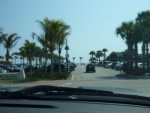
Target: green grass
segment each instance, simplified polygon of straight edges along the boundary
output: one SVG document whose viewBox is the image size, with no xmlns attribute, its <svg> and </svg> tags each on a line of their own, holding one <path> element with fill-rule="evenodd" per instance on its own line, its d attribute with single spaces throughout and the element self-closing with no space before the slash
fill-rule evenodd
<svg viewBox="0 0 150 113">
<path fill-rule="evenodd" d="M 0 83 L 4 83 L 13 82 L 27 82 L 40 81 L 45 80 L 47 79 L 43 79 L 31 78 L 27 78 L 25 79 L 15 79 L 3 80 L 5 79 L 1 80 L 0 79 Z"/>
<path fill-rule="evenodd" d="M 49 73 L 38 71 L 37 72 L 29 73 L 26 74 L 26 78 L 24 79 L 14 79 L 4 80 L 6 79 L 0 80 L 0 83 L 5 83 L 20 82 L 29 82 L 40 81 L 55 80 L 59 80 L 66 79 L 71 75 L 67 73 L 60 73 L 62 74 L 56 73 L 51 74 Z"/>
</svg>

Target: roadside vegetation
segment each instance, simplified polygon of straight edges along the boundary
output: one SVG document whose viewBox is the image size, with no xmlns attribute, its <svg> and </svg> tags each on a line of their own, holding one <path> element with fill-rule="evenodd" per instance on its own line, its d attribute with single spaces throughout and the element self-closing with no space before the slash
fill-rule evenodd
<svg viewBox="0 0 150 113">
<path fill-rule="evenodd" d="M 97 62 L 102 63 L 103 66 L 106 60 L 107 61 L 113 61 L 111 62 L 120 61 L 126 63 L 126 67 L 124 71 L 127 73 L 131 74 L 140 75 L 150 72 L 150 56 L 149 52 L 150 34 L 150 11 L 143 11 L 139 13 L 138 13 L 136 18 L 132 21 L 126 21 L 122 22 L 120 26 L 118 26 L 115 30 L 116 35 L 120 37 L 126 43 L 127 47 L 127 49 L 121 52 L 116 52 L 114 51 L 107 56 L 107 59 L 105 54 L 108 50 L 105 48 L 99 51 L 99 53 L 97 52 L 92 51 L 89 53 L 91 56 L 92 57 L 88 60 L 92 62 Z M 139 69 L 138 63 L 140 63 L 142 64 L 142 68 L 140 67 Z M 103 56 L 102 62 L 100 62 L 100 57 L 101 57 Z M 139 49 L 142 50 L 142 53 L 138 53 Z M 142 48 L 139 48 L 139 44 L 143 45 L 142 46 Z"/>
<path fill-rule="evenodd" d="M 10 34 L 6 34 L 4 33 L 2 28 L 0 28 L 0 44 L 2 44 L 6 50 L 6 56 L 5 54 L 6 60 L 6 65 L 10 63 L 9 60 L 10 57 L 15 60 L 15 64 L 16 63 L 16 59 L 20 58 L 21 62 L 21 64 L 29 64 L 29 67 L 27 71 L 26 72 L 27 79 L 25 81 L 31 79 L 29 80 L 40 79 L 66 79 L 69 75 L 69 73 L 67 73 L 61 72 L 61 62 L 66 59 L 60 55 L 63 49 L 64 45 L 68 35 L 70 34 L 70 26 L 61 20 L 51 20 L 45 17 L 43 21 L 38 20 L 36 21 L 40 26 L 41 30 L 42 29 L 41 33 L 37 33 L 33 32 L 31 33 L 32 35 L 31 40 L 25 40 L 24 45 L 18 49 L 19 50 L 11 54 L 10 53 L 11 49 L 16 45 L 18 41 L 21 37 L 19 36 L 15 33 Z M 54 62 L 58 62 L 59 64 L 59 70 L 58 72 L 54 72 L 53 69 L 53 64 Z M 47 70 L 47 66 L 48 64 L 47 62 L 49 59 L 51 62 L 51 70 L 48 74 Z M 38 46 L 36 43 L 37 40 L 41 45 L 42 46 Z M 35 68 L 33 69 L 33 62 L 35 62 L 36 66 L 34 66 Z M 55 51 L 59 51 L 57 55 Z M 33 41 L 30 41 L 34 39 L 34 43 Z M 3 58 L 3 56 L 0 57 Z"/>
</svg>

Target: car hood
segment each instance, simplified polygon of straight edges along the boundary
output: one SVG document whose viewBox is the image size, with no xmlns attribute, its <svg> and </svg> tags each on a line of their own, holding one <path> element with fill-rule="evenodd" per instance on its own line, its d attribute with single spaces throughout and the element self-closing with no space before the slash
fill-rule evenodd
<svg viewBox="0 0 150 113">
<path fill-rule="evenodd" d="M 88 89 L 101 90 L 107 91 L 111 91 L 115 93 L 124 94 L 131 95 L 135 95 L 147 97 L 150 97 L 150 93 L 141 91 L 139 90 L 126 88 L 112 87 L 96 87 L 86 86 L 82 86 L 84 87 L 80 87 L 78 88 Z"/>
<path fill-rule="evenodd" d="M 106 91 L 110 91 L 117 94 L 121 94 L 134 95 L 142 96 L 146 97 L 150 97 L 150 93 L 143 92 L 135 89 L 124 88 L 112 87 L 98 87 L 84 86 L 80 86 L 82 87 L 77 87 L 81 89 L 86 89 L 99 90 Z M 13 92 L 21 90 L 27 88 L 25 87 L 18 87 L 4 86 L 0 86 L 0 91 L 3 92 L 7 92 L 5 91 L 9 92 Z"/>
</svg>

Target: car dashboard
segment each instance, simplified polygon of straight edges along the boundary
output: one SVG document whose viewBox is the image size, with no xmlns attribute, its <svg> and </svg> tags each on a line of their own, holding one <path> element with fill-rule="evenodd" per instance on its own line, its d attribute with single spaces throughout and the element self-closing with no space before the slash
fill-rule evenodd
<svg viewBox="0 0 150 113">
<path fill-rule="evenodd" d="M 56 100 L 35 100 L 17 99 L 1 99 L 0 102 L 0 113 L 150 113 L 150 107 L 148 106 L 135 105 L 125 104 L 114 103 L 104 102 L 100 102 L 82 101 L 74 101 Z"/>
</svg>

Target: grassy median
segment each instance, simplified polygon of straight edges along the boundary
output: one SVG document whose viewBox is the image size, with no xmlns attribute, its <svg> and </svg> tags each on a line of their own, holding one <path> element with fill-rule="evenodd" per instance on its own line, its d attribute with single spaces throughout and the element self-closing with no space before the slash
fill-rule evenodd
<svg viewBox="0 0 150 113">
<path fill-rule="evenodd" d="M 26 78 L 24 79 L 16 79 L 4 80 L 0 80 L 0 83 L 13 82 L 29 82 L 36 81 L 51 80 L 63 80 L 67 79 L 70 75 L 70 73 L 62 72 L 61 73 L 55 72 L 52 74 L 48 72 L 38 71 L 37 71 L 30 73 L 26 73 Z"/>
</svg>

